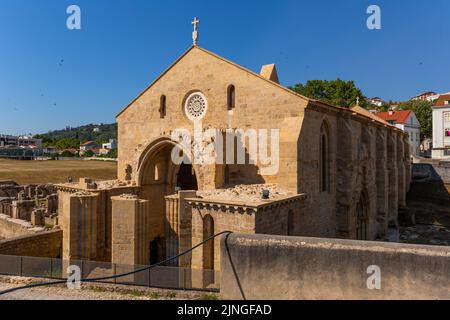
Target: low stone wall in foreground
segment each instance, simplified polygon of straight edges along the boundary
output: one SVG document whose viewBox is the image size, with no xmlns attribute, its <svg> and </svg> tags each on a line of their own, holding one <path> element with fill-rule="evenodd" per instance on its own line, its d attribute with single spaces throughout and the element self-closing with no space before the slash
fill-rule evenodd
<svg viewBox="0 0 450 320">
<path fill-rule="evenodd" d="M 344 240 L 257 235 L 244 235 L 234 234 L 222 239 L 221 248 L 221 297 L 227 300 L 234 299 L 305 300 L 328 299 L 336 300 L 348 299 L 450 299 L 450 247 L 408 245 L 379 242 L 368 242 Z"/>
</svg>

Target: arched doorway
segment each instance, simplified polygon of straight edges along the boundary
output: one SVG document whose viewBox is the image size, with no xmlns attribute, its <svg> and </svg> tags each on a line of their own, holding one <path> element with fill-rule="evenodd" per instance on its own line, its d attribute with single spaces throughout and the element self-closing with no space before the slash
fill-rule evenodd
<svg viewBox="0 0 450 320">
<path fill-rule="evenodd" d="M 168 221 L 166 209 L 166 197 L 174 195 L 178 186 L 181 190 L 198 190 L 197 178 L 193 166 L 186 161 L 180 165 L 175 164 L 172 160 L 172 151 L 176 144 L 167 139 L 159 139 L 149 146 L 146 151 L 142 154 L 138 171 L 138 179 L 140 187 L 140 192 L 139 197 L 150 202 L 149 224 L 151 225 L 148 237 L 149 262 L 156 263 L 164 260 L 169 257 L 167 251 L 174 247 L 174 241 L 178 241 L 178 235 L 177 230 L 174 230 L 169 222 L 173 220 L 173 216 Z"/>
</svg>

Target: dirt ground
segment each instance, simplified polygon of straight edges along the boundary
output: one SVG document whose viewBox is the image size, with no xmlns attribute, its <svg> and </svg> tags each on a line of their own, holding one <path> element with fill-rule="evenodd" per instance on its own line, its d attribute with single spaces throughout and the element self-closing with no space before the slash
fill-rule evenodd
<svg viewBox="0 0 450 320">
<path fill-rule="evenodd" d="M 0 300 L 218 300 L 218 294 L 214 293 L 191 291 L 169 290 L 140 287 L 97 284 L 82 284 L 81 290 L 70 290 L 64 285 L 56 285 L 22 290 L 0 296 Z M 43 279 L 0 276 L 0 291 L 22 286 L 24 285 L 41 283 L 47 281 Z"/>
<path fill-rule="evenodd" d="M 113 162 L 95 161 L 27 161 L 0 159 L 0 180 L 12 180 L 21 185 L 34 184 L 59 183 L 66 182 L 69 176 L 73 177 L 74 181 L 78 180 L 79 178 L 86 177 L 92 178 L 98 180 L 114 180 L 117 176 L 117 163 Z"/>
</svg>

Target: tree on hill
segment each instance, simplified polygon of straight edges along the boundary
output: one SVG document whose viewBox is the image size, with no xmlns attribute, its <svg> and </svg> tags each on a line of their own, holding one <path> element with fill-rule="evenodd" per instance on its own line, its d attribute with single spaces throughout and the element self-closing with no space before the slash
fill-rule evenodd
<svg viewBox="0 0 450 320">
<path fill-rule="evenodd" d="M 106 156 L 108 158 L 114 158 L 114 159 L 118 158 L 118 151 L 117 149 L 113 149 L 111 150 L 110 150 Z"/>
<path fill-rule="evenodd" d="M 368 104 L 365 97 L 360 89 L 356 87 L 354 81 L 345 81 L 338 78 L 338 79 L 332 81 L 322 80 L 310 80 L 305 84 L 297 84 L 290 89 L 300 94 L 335 106 L 344 107 L 350 107 L 355 106 L 358 98 L 360 102 L 361 107 L 367 108 Z"/>
<path fill-rule="evenodd" d="M 79 149 L 80 145 L 80 140 L 71 138 L 67 138 L 69 139 L 65 139 L 54 141 L 54 146 L 59 149 L 61 150 L 66 149 Z"/>
<path fill-rule="evenodd" d="M 93 141 L 100 145 L 107 142 L 111 139 L 117 139 L 117 124 L 102 124 L 98 125 L 92 124 L 87 125 L 75 128 L 71 127 L 66 127 L 65 129 L 52 131 L 45 134 L 39 134 L 34 136 L 35 138 L 43 140 L 43 147 L 54 146 L 60 148 L 61 145 L 65 145 L 71 140 L 70 146 L 64 148 L 79 148 L 79 141 Z M 75 141 L 78 141 L 78 145 L 75 146 Z M 93 130 L 98 128 L 100 130 Z"/>
<path fill-rule="evenodd" d="M 403 102 L 399 104 L 399 110 L 413 110 L 415 113 L 421 126 L 421 131 L 422 137 L 427 138 L 431 138 L 433 130 L 432 115 L 432 110 L 433 104 L 432 102 L 424 101 L 416 100 L 418 101 L 413 101 Z"/>
<path fill-rule="evenodd" d="M 76 155 L 71 152 L 67 150 L 66 150 L 62 152 L 60 156 L 63 157 L 67 158 L 76 157 L 74 156 Z"/>
<path fill-rule="evenodd" d="M 90 150 L 89 150 L 85 152 L 84 151 L 83 157 L 87 157 L 89 158 L 94 156 L 94 152 Z"/>
</svg>

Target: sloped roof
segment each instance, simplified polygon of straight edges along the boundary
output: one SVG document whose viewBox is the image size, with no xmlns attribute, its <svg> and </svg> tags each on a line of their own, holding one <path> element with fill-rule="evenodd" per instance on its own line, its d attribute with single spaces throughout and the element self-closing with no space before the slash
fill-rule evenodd
<svg viewBox="0 0 450 320">
<path fill-rule="evenodd" d="M 245 72 L 259 78 L 292 94 L 307 101 L 316 102 L 320 102 L 314 99 L 311 99 L 299 94 L 292 90 L 266 78 L 260 74 L 254 72 L 233 62 L 214 53 L 198 46 L 192 46 L 184 53 L 167 69 L 159 76 L 140 94 L 126 107 L 118 114 L 117 114 L 116 118 L 120 116 L 124 112 L 159 80 L 177 64 L 188 54 L 193 50 L 196 49 L 208 54 L 233 66 L 240 69 Z"/>
<path fill-rule="evenodd" d="M 351 110 L 357 113 L 372 119 L 373 120 L 380 122 L 385 125 L 391 125 L 383 119 L 379 117 L 373 113 L 359 106 L 354 106 Z"/>
<path fill-rule="evenodd" d="M 388 112 L 381 112 L 376 114 L 378 117 L 388 122 L 390 121 L 394 121 L 399 124 L 405 124 L 412 113 L 414 111 L 410 110 L 402 110 L 400 111 L 396 111 L 391 114 Z"/>
<path fill-rule="evenodd" d="M 425 92 L 415 96 L 415 98 L 421 97 L 422 96 L 433 95 L 437 95 L 437 93 L 432 91 L 429 91 Z"/>
<path fill-rule="evenodd" d="M 435 107 L 450 107 L 450 105 L 446 105 L 445 102 L 450 100 L 450 94 L 444 94 L 439 97 L 435 104 Z"/>
<path fill-rule="evenodd" d="M 82 146 L 95 145 L 97 144 L 93 141 L 88 141 L 82 144 L 80 145 Z"/>
<path fill-rule="evenodd" d="M 199 50 L 212 56 L 237 68 L 251 75 L 267 82 L 287 92 L 292 95 L 296 96 L 304 100 L 304 101 L 313 103 L 317 105 L 326 107 L 346 112 L 353 111 L 348 108 L 333 105 L 320 101 L 316 99 L 306 97 L 292 90 L 266 78 L 262 75 L 254 72 L 229 60 L 218 55 L 212 52 L 198 46 L 192 46 L 184 53 L 168 68 L 160 75 L 141 93 L 132 101 L 121 111 L 117 114 L 116 119 L 122 114 L 135 102 L 151 88 L 157 82 L 186 56 L 193 50 Z M 399 130 L 388 123 L 381 121 L 372 114 L 371 113 L 367 114 L 365 109 L 357 111 L 352 110 L 359 115 L 377 121 L 383 125 L 388 125 L 394 130 Z M 400 129 L 399 132 L 403 132 Z"/>
</svg>

